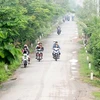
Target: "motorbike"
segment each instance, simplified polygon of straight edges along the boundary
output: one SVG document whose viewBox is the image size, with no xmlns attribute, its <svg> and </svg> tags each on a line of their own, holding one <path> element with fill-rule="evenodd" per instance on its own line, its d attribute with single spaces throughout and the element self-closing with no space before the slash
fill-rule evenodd
<svg viewBox="0 0 100 100">
<path fill-rule="evenodd" d="M 40 63 L 40 59 L 41 61 L 43 56 L 43 51 L 40 49 L 38 49 L 36 54 L 36 58 Z"/>
<path fill-rule="evenodd" d="M 65 19 L 63 19 L 63 22 L 65 22 Z"/>
<path fill-rule="evenodd" d="M 60 35 L 61 31 L 61 29 L 57 29 L 57 34 Z"/>
<path fill-rule="evenodd" d="M 28 58 L 28 64 L 30 64 L 30 60 L 29 51 L 25 50 L 26 51 L 22 50 L 23 56 L 25 55 L 23 54 L 26 54 Z M 23 57 L 22 59 L 23 62 Z M 24 49 L 25 49 L 25 48 L 24 47 Z"/>
<path fill-rule="evenodd" d="M 26 68 L 28 64 L 28 55 L 27 54 L 23 54 L 23 60 L 24 68 Z"/>
<path fill-rule="evenodd" d="M 55 60 L 56 62 L 58 60 L 60 56 L 59 52 L 59 48 L 54 48 L 53 51 L 53 57 Z"/>
</svg>

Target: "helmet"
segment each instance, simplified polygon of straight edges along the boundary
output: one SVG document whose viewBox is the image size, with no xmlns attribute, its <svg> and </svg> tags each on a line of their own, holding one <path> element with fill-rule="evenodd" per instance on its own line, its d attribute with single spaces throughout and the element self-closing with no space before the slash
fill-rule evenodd
<svg viewBox="0 0 100 100">
<path fill-rule="evenodd" d="M 28 47 L 26 43 L 24 46 L 24 48 Z"/>
<path fill-rule="evenodd" d="M 39 44 L 42 45 L 41 41 Z"/>
<path fill-rule="evenodd" d="M 58 43 L 58 41 L 55 41 L 55 43 Z"/>
<path fill-rule="evenodd" d="M 27 44 L 23 45 L 26 46 L 27 46 Z"/>
<path fill-rule="evenodd" d="M 38 42 L 38 45 L 43 44 L 40 42 Z"/>
</svg>

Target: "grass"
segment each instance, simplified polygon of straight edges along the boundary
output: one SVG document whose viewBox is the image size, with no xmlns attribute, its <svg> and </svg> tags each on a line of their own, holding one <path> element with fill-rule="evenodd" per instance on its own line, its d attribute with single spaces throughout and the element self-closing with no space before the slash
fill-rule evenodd
<svg viewBox="0 0 100 100">
<path fill-rule="evenodd" d="M 80 74 L 84 76 L 88 76 L 90 74 L 91 70 L 89 70 L 88 66 L 88 62 L 86 58 L 88 56 L 87 53 L 86 54 L 84 48 L 82 48 L 79 53 L 78 57 L 80 66 Z"/>
<path fill-rule="evenodd" d="M 7 80 L 8 79 L 8 75 L 6 71 L 4 70 L 6 69 L 0 68 L 0 83 L 1 83 Z"/>
<path fill-rule="evenodd" d="M 95 100 L 100 100 L 100 92 L 94 92 L 92 93 L 95 98 Z"/>
<path fill-rule="evenodd" d="M 86 53 L 84 48 L 81 48 L 78 56 L 80 67 L 80 74 L 82 78 L 83 81 L 89 83 L 94 86 L 99 87 L 100 87 L 100 78 L 97 76 L 99 76 L 97 71 L 95 71 L 93 64 L 93 60 L 91 55 L 87 53 Z M 92 71 L 94 75 L 94 79 L 92 80 L 90 79 L 91 71 Z M 89 69 L 88 65 L 89 67 L 89 62 L 90 60 L 92 67 L 91 65 L 91 69 Z M 88 62 L 87 60 L 87 55 L 89 58 Z"/>
<path fill-rule="evenodd" d="M 94 69 L 92 56 L 90 54 L 86 53 L 86 51 L 84 47 L 82 47 L 79 52 L 78 56 L 80 67 L 80 76 L 82 81 L 92 85 L 93 86 L 100 88 L 100 80 L 99 73 Z M 100 100 L 100 90 L 99 92 L 97 91 L 95 92 L 93 92 L 93 94 L 95 98 L 95 100 Z M 92 70 L 93 72 L 93 76 L 94 76 L 92 81 L 90 78 L 90 74 Z M 91 61 L 91 65 L 92 65 L 90 70 L 88 66 L 89 65 L 89 61 Z M 89 58 L 89 60 L 87 60 L 87 55 Z M 83 42 L 79 42 L 80 44 Z"/>
<path fill-rule="evenodd" d="M 4 66 L 6 65 L 2 62 L 0 62 L 0 84 L 6 81 L 10 78 L 11 75 L 12 77 L 13 72 L 20 66 L 21 60 L 22 59 L 14 61 L 11 65 L 8 66 L 8 71 L 6 70 Z"/>
</svg>

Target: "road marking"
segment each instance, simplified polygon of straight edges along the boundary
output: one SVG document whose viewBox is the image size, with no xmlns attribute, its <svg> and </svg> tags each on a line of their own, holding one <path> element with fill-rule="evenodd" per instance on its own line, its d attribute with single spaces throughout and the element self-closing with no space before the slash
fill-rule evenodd
<svg viewBox="0 0 100 100">
<path fill-rule="evenodd" d="M 79 61 L 76 59 L 71 59 L 70 62 L 73 63 L 77 63 Z"/>
<path fill-rule="evenodd" d="M 76 53 L 76 51 L 74 51 L 71 53 Z"/>
<path fill-rule="evenodd" d="M 78 65 L 74 62 L 72 63 L 70 64 L 72 65 Z"/>
<path fill-rule="evenodd" d="M 79 71 L 72 71 L 72 73 L 77 73 Z"/>
<path fill-rule="evenodd" d="M 71 67 L 71 69 L 76 70 L 74 69 L 78 69 L 75 67 Z"/>
</svg>

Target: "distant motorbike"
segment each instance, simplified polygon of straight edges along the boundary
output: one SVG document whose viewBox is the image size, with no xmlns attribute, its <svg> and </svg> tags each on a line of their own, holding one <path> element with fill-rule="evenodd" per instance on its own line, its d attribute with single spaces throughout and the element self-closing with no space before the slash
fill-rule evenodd
<svg viewBox="0 0 100 100">
<path fill-rule="evenodd" d="M 56 62 L 58 60 L 60 56 L 59 52 L 59 48 L 54 48 L 53 51 L 53 57 L 55 60 Z"/>
<path fill-rule="evenodd" d="M 40 63 L 40 59 L 41 61 L 43 56 L 43 51 L 40 49 L 38 49 L 36 54 L 36 58 Z"/>
<path fill-rule="evenodd" d="M 63 22 L 65 22 L 65 19 L 63 19 Z"/>
<path fill-rule="evenodd" d="M 27 54 L 23 54 L 23 60 L 24 68 L 26 68 L 28 64 L 28 55 Z"/>
<path fill-rule="evenodd" d="M 61 29 L 57 29 L 57 34 L 60 35 L 61 33 Z"/>
</svg>

